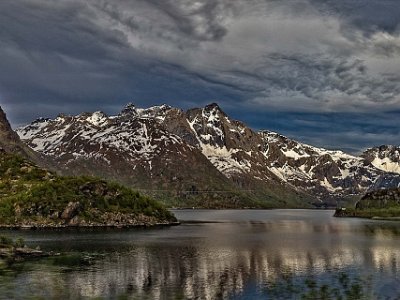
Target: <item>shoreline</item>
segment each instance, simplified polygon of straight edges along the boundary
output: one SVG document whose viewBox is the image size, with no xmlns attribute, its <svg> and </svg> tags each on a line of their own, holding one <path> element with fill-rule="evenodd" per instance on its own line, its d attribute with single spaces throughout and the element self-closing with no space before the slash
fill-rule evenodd
<svg viewBox="0 0 400 300">
<path fill-rule="evenodd" d="M 337 218 L 355 218 L 372 220 L 391 221 L 400 221 L 400 216 L 380 216 L 374 212 L 370 212 L 370 215 L 366 214 L 369 212 L 361 211 L 361 213 L 364 213 L 364 215 L 360 214 L 360 212 L 358 212 L 352 209 L 350 210 L 346 209 L 336 209 L 336 210 L 333 216 Z"/>
<path fill-rule="evenodd" d="M 193 207 L 195 208 L 189 207 L 177 208 L 173 207 L 175 208 L 166 208 L 170 211 L 176 211 L 187 210 L 191 211 L 202 210 L 217 210 L 215 211 L 222 210 L 334 210 L 337 208 L 335 207 L 330 207 L 324 208 L 312 207 L 308 208 L 304 207 L 298 208 L 271 208 L 252 208 L 248 207 L 240 208 L 211 208 Z"/>
<path fill-rule="evenodd" d="M 140 228 L 145 228 L 168 227 L 177 226 L 181 225 L 181 222 L 169 222 L 167 223 L 141 224 L 93 224 L 71 225 L 62 225 L 64 224 L 56 225 L 20 225 L 14 224 L 12 225 L 0 224 L 0 229 L 19 230 L 30 230 L 63 229 L 103 229 L 101 228 L 108 229 L 117 229 Z"/>
<path fill-rule="evenodd" d="M 339 215 L 334 215 L 335 218 L 353 218 L 370 220 L 383 221 L 400 221 L 400 217 L 388 217 L 372 216 L 368 216 L 350 215 L 345 215 L 337 216 Z"/>
</svg>

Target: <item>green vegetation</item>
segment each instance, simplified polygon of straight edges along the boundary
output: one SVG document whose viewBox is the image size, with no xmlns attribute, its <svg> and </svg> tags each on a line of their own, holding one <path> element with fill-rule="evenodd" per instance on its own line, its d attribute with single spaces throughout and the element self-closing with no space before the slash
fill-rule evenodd
<svg viewBox="0 0 400 300">
<path fill-rule="evenodd" d="M 352 207 L 349 207 L 344 210 L 342 209 L 338 209 L 335 214 L 335 216 L 342 217 L 351 217 L 368 218 L 381 219 L 379 218 L 386 219 L 394 219 L 392 220 L 399 219 L 400 221 L 400 207 L 377 208 L 366 208 L 360 209 Z"/>
<path fill-rule="evenodd" d="M 342 208 L 338 208 L 335 213 L 335 216 L 342 217 L 355 217 L 366 218 L 383 219 L 400 220 L 400 189 L 388 189 L 386 190 L 381 190 L 370 192 L 368 193 L 352 206 L 348 205 L 347 207 Z"/>
<path fill-rule="evenodd" d="M 97 225 L 106 224 L 110 225 L 127 224 L 131 225 L 140 224 L 151 224 L 176 221 L 172 214 L 156 201 L 135 191 L 118 184 L 91 177 L 63 177 L 57 176 L 46 170 L 40 168 L 16 155 L 0 153 L 0 224 L 5 225 L 23 224 L 32 225 L 88 225 L 92 224 Z"/>
<path fill-rule="evenodd" d="M 156 199 L 168 207 L 179 208 L 188 208 L 225 209 L 232 209 L 255 208 L 262 209 L 285 208 L 310 208 L 315 207 L 311 204 L 313 199 L 308 198 L 306 195 L 299 193 L 290 193 L 284 191 L 284 187 L 279 185 L 271 187 L 267 189 L 263 186 L 257 186 L 249 190 L 242 191 L 230 188 L 223 185 L 219 188 L 211 185 L 207 185 L 211 190 L 198 190 L 192 187 L 182 188 L 184 191 L 165 190 L 161 187 L 155 188 L 155 191 L 144 191 L 150 196 Z"/>
</svg>

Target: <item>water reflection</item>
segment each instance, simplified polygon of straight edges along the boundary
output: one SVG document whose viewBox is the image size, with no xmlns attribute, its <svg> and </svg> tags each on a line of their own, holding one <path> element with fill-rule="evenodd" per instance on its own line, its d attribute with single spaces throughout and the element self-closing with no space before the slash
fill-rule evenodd
<svg viewBox="0 0 400 300">
<path fill-rule="evenodd" d="M 286 275 L 302 278 L 313 276 L 319 280 L 329 280 L 341 272 L 364 278 L 372 275 L 372 285 L 376 294 L 394 298 L 400 294 L 399 286 L 400 254 L 398 250 L 400 245 L 399 224 L 358 220 L 333 219 L 325 212 L 314 212 L 315 218 L 308 211 L 302 213 L 296 210 L 294 217 L 286 212 L 279 217 L 276 212 L 260 212 L 262 219 L 249 215 L 247 222 L 242 214 L 220 223 L 189 223 L 166 230 L 66 233 L 61 234 L 37 232 L 24 233 L 31 243 L 41 243 L 44 247 L 72 251 L 103 252 L 104 256 L 96 258 L 93 264 L 85 267 L 75 266 L 66 268 L 49 260 L 24 264 L 26 269 L 17 273 L 10 282 L 19 290 L 7 289 L 21 296 L 29 294 L 52 298 L 60 296 L 73 299 L 82 297 L 93 298 L 97 297 L 114 298 L 121 295 L 135 299 L 224 299 L 233 298 L 264 299 L 268 294 L 268 287 Z M 195 220 L 199 215 L 185 217 Z"/>
</svg>

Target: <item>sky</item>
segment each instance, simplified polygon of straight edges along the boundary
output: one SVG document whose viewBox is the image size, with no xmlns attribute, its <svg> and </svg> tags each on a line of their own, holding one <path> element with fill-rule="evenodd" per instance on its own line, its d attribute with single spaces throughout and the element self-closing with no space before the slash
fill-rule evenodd
<svg viewBox="0 0 400 300">
<path fill-rule="evenodd" d="M 54 117 L 60 113 L 77 114 L 82 112 L 102 110 L 108 114 L 117 114 L 127 102 L 131 102 L 140 108 L 164 103 L 184 109 L 199 107 L 215 102 L 234 119 L 242 120 L 255 130 L 268 129 L 316 146 L 358 153 L 369 147 L 385 144 L 400 145 L 400 1 L 395 0 L 131 0 L 0 0 L 0 104 L 7 113 L 14 128 L 29 123 L 39 117 Z"/>
</svg>

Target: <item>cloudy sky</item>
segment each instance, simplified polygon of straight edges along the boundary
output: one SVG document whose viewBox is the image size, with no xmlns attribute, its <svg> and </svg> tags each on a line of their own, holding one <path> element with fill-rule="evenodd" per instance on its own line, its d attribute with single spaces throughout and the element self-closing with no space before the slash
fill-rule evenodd
<svg viewBox="0 0 400 300">
<path fill-rule="evenodd" d="M 369 146 L 400 143 L 400 2 L 395 0 L 131 0 L 0 0 L 0 104 L 7 113 L 14 127 L 27 123 L 40 116 L 53 117 L 61 112 L 75 114 L 85 111 L 101 110 L 114 115 L 129 101 L 143 107 L 164 103 L 185 109 L 217 101 L 230 116 L 244 121 L 254 129 L 270 129 L 311 144 L 356 153 Z"/>
</svg>

